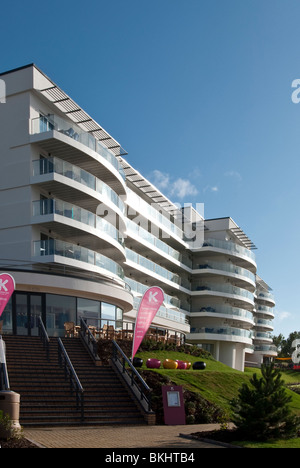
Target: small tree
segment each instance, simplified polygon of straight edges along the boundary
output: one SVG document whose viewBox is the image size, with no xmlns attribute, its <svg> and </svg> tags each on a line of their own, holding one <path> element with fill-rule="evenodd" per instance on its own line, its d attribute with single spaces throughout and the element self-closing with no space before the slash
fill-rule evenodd
<svg viewBox="0 0 300 468">
<path fill-rule="evenodd" d="M 273 438 L 288 438 L 297 436 L 300 425 L 300 419 L 292 414 L 289 405 L 291 397 L 287 395 L 285 386 L 279 371 L 272 365 L 262 365 L 261 370 L 262 374 L 262 378 L 258 379 L 255 373 L 250 381 L 251 386 L 244 384 L 239 391 L 238 398 L 233 400 L 231 403 L 233 411 L 233 421 L 244 438 L 248 438 L 252 440 L 265 440 Z"/>
</svg>

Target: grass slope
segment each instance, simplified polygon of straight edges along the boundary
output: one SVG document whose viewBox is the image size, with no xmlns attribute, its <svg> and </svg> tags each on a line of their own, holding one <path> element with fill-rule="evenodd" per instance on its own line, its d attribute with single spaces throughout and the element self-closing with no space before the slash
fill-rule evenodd
<svg viewBox="0 0 300 468">
<path fill-rule="evenodd" d="M 146 363 L 147 359 L 152 358 L 160 359 L 162 363 L 166 359 L 170 359 L 188 361 L 192 363 L 200 360 L 206 362 L 206 369 L 201 371 L 195 371 L 191 368 L 188 370 L 167 370 L 162 368 L 157 370 L 152 371 L 168 376 L 174 384 L 181 385 L 188 390 L 199 393 L 209 401 L 217 405 L 223 409 L 230 415 L 230 400 L 237 396 L 239 389 L 243 383 L 248 383 L 254 373 L 260 375 L 260 369 L 248 368 L 243 372 L 235 370 L 213 359 L 205 359 L 174 351 L 146 351 L 140 352 L 136 356 L 143 359 L 144 363 L 142 369 L 146 369 Z M 298 382 L 300 385 L 300 373 L 292 371 L 282 372 L 282 377 L 287 384 Z M 287 388 L 287 392 L 292 396 L 291 408 L 296 414 L 300 415 L 300 396 Z"/>
</svg>

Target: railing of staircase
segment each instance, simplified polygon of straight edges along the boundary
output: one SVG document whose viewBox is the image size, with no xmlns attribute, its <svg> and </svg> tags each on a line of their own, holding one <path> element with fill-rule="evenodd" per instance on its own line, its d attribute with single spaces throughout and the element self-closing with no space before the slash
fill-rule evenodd
<svg viewBox="0 0 300 468">
<path fill-rule="evenodd" d="M 49 361 L 50 359 L 50 340 L 48 335 L 41 317 L 39 317 L 38 328 L 38 330 L 39 336 L 43 344 L 44 348 L 46 351 L 47 360 Z"/>
<path fill-rule="evenodd" d="M 97 341 L 93 335 L 87 324 L 85 320 L 81 317 L 80 320 L 80 334 L 82 339 L 85 343 L 94 360 L 96 361 L 99 360 L 98 352 L 97 347 Z"/>
<path fill-rule="evenodd" d="M 7 369 L 6 362 L 5 343 L 3 340 L 1 334 L 0 336 L 0 391 L 8 391 L 10 390 L 10 386 Z"/>
<path fill-rule="evenodd" d="M 134 395 L 139 401 L 139 402 L 146 412 L 151 413 L 151 394 L 152 390 L 150 388 L 143 379 L 131 362 L 124 353 L 118 344 L 114 341 L 112 341 L 113 346 L 112 361 L 116 368 L 127 384 L 131 389 Z"/>
<path fill-rule="evenodd" d="M 77 410 L 81 410 L 81 421 L 84 422 L 84 390 L 73 366 L 65 348 L 60 338 L 58 338 L 58 360 L 59 364 L 64 370 L 66 379 L 69 380 L 71 393 L 75 392 L 76 396 Z"/>
</svg>

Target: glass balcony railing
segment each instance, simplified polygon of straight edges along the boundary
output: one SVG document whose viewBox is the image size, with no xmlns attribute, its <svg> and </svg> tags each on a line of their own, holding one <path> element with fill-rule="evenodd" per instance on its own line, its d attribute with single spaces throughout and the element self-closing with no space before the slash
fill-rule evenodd
<svg viewBox="0 0 300 468">
<path fill-rule="evenodd" d="M 250 299 L 253 303 L 254 301 L 254 294 L 246 290 L 229 284 L 206 284 L 206 285 L 199 283 L 192 283 L 192 291 L 196 291 L 203 292 L 207 291 L 216 292 L 222 292 L 230 294 L 235 295 L 241 296 Z"/>
<path fill-rule="evenodd" d="M 127 230 L 133 234 L 137 238 L 141 238 L 153 245 L 163 252 L 163 253 L 168 255 L 174 259 L 182 263 L 190 268 L 192 267 L 192 261 L 186 256 L 174 249 L 164 242 L 137 224 L 127 218 Z"/>
<path fill-rule="evenodd" d="M 207 313 L 212 313 L 224 315 L 228 315 L 235 316 L 239 318 L 246 319 L 253 321 L 253 316 L 252 312 L 240 308 L 227 306 L 217 305 L 216 306 L 212 306 L 202 307 L 201 308 L 198 312 Z M 198 311 L 194 311 L 195 313 Z"/>
<path fill-rule="evenodd" d="M 208 238 L 210 239 L 205 239 L 205 240 L 202 247 L 213 247 L 228 250 L 233 253 L 239 254 L 248 257 L 255 262 L 255 254 L 250 250 L 246 248 L 232 242 L 223 240 Z"/>
<path fill-rule="evenodd" d="M 256 306 L 256 312 L 259 313 L 266 314 L 274 316 L 274 312 L 272 308 L 267 306 L 257 305 Z"/>
<path fill-rule="evenodd" d="M 188 311 L 189 313 L 190 309 L 190 305 L 185 301 L 180 300 L 176 297 L 171 296 L 165 293 L 164 296 L 164 303 L 169 305 L 173 308 L 176 308 Z M 143 284 L 136 281 L 131 278 L 126 277 L 126 281 L 130 287 L 132 291 L 134 291 L 141 295 L 143 295 L 145 292 L 149 287 L 149 286 Z"/>
<path fill-rule="evenodd" d="M 55 115 L 49 115 L 47 116 L 41 116 L 32 120 L 32 134 L 40 134 L 55 130 L 81 143 L 96 152 L 108 161 L 120 174 L 125 181 L 125 175 L 122 167 L 114 154 L 98 140 L 89 133 L 85 132 L 73 122 L 64 119 Z"/>
<path fill-rule="evenodd" d="M 33 161 L 33 176 L 35 176 L 53 173 L 60 174 L 85 186 L 95 191 L 103 196 L 110 201 L 121 210 L 124 215 L 125 211 L 125 205 L 121 199 L 114 190 L 113 190 L 105 183 L 88 172 L 68 162 L 55 157 L 45 158 Z"/>
<path fill-rule="evenodd" d="M 181 229 L 169 219 L 158 211 L 154 206 L 159 206 L 153 202 L 153 206 L 149 204 L 137 195 L 137 194 L 127 187 L 127 195 L 128 193 L 127 201 L 129 205 L 139 213 L 140 213 L 147 218 L 152 219 L 159 223 L 168 230 L 181 239 L 184 237 L 182 229 Z"/>
<path fill-rule="evenodd" d="M 216 328 L 210 327 L 202 327 L 198 328 L 191 328 L 191 334 L 208 334 L 229 335 L 233 335 L 250 339 L 252 339 L 253 335 L 253 332 L 249 330 L 240 329 L 231 327 L 219 327 L 221 328 L 214 327 Z"/>
<path fill-rule="evenodd" d="M 124 280 L 124 272 L 121 266 L 109 258 L 89 249 L 67 242 L 55 239 L 47 239 L 49 240 L 34 241 L 33 244 L 34 248 L 33 253 L 35 257 L 53 256 L 54 255 L 71 259 L 98 267 L 107 271 L 107 272 L 115 275 Z"/>
<path fill-rule="evenodd" d="M 212 269 L 219 270 L 236 274 L 249 278 L 251 281 L 255 283 L 255 275 L 248 270 L 244 268 L 239 267 L 228 262 L 226 263 L 222 262 L 208 261 L 204 262 L 206 263 L 199 263 L 198 265 L 194 265 L 194 269 L 199 269 L 203 270 Z"/>
<path fill-rule="evenodd" d="M 82 223 L 108 235 L 124 247 L 124 239 L 115 227 L 104 219 L 96 215 L 95 214 L 70 203 L 56 199 L 43 199 L 33 202 L 33 216 L 39 216 L 53 214 L 59 215 Z"/>
<path fill-rule="evenodd" d="M 126 258 L 140 266 L 141 266 L 152 272 L 157 274 L 162 277 L 170 281 L 187 289 L 190 289 L 190 283 L 187 279 L 180 276 L 166 269 L 146 258 L 138 254 L 127 248 L 126 249 Z"/>
<path fill-rule="evenodd" d="M 272 352 L 277 353 L 278 351 L 277 347 L 273 345 L 255 345 L 254 348 L 255 353 L 256 351 L 261 352 L 261 351 L 266 352 Z"/>
<path fill-rule="evenodd" d="M 260 319 L 255 319 L 255 325 L 263 327 L 272 327 L 273 329 L 273 322 L 270 320 L 262 319 L 258 318 Z"/>
<path fill-rule="evenodd" d="M 255 333 L 254 331 L 254 339 L 260 340 L 264 340 L 264 339 L 268 340 L 272 340 L 272 334 L 269 332 L 260 332 L 256 331 Z"/>
<path fill-rule="evenodd" d="M 268 300 L 274 301 L 274 295 L 272 293 L 265 291 L 261 291 L 257 293 L 257 299 Z"/>
<path fill-rule="evenodd" d="M 159 317 L 177 322 L 178 323 L 185 324 L 189 324 L 189 317 L 185 314 L 179 311 L 177 311 L 164 307 L 166 306 L 161 306 L 158 311 L 157 314 Z M 134 307 L 137 311 L 138 310 L 140 303 L 140 298 L 134 298 Z"/>
</svg>

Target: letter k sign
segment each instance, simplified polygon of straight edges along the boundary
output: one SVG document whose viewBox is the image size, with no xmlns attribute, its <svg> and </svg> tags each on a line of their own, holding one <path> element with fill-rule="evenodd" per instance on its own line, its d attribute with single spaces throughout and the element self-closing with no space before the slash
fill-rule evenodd
<svg viewBox="0 0 300 468">
<path fill-rule="evenodd" d="M 154 292 L 150 291 L 149 294 L 149 302 L 153 302 L 153 301 L 157 303 L 159 301 L 157 301 L 156 297 L 158 293 L 159 292 Z"/>
<path fill-rule="evenodd" d="M 2 287 L 6 293 L 8 290 L 6 287 L 6 285 L 8 282 L 8 280 L 5 280 L 4 283 L 2 279 L 0 279 L 0 291 L 2 291 Z"/>
</svg>

